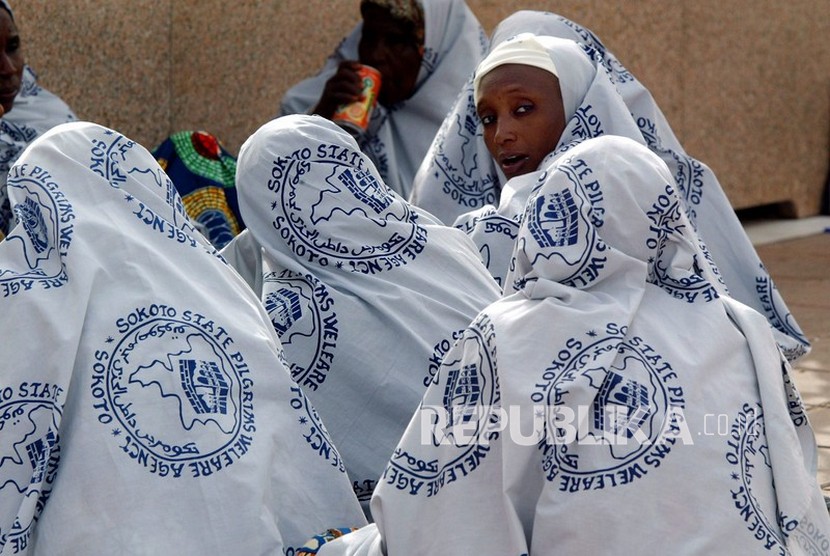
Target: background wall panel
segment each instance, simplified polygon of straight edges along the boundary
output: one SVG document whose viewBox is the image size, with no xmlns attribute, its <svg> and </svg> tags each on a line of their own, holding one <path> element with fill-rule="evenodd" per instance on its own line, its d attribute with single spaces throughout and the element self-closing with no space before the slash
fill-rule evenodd
<svg viewBox="0 0 830 556">
<path fill-rule="evenodd" d="M 467 0 L 488 32 L 504 17 L 518 9 L 553 10 L 593 30 L 654 95 L 687 150 L 713 168 L 736 209 L 781 202 L 793 216 L 817 215 L 830 161 L 830 4 L 825 0 L 794 0 L 784 3 L 773 0 Z M 233 153 L 256 128 L 275 116 L 280 97 L 289 86 L 316 71 L 339 40 L 359 21 L 358 0 L 90 0 L 11 0 L 29 60 L 46 87 L 63 97 L 82 118 L 108 125 L 151 148 L 172 132 L 183 129 L 205 129 L 216 134 Z"/>
</svg>

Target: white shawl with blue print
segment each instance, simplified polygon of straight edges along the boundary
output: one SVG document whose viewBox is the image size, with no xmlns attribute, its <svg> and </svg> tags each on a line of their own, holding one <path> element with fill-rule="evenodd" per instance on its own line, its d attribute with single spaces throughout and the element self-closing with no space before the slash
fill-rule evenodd
<svg viewBox="0 0 830 556">
<path fill-rule="evenodd" d="M 221 252 L 257 289 L 282 342 L 291 372 L 321 414 L 342 456 L 359 498 L 367 503 L 385 464 L 449 346 L 452 334 L 465 328 L 479 311 L 500 296 L 500 290 L 478 257 L 471 240 L 464 233 L 436 222 L 432 216 L 417 210 L 385 186 L 371 162 L 347 132 L 320 116 L 295 115 L 277 118 L 254 133 L 240 150 L 237 179 L 241 212 L 249 228 Z"/>
<path fill-rule="evenodd" d="M 18 224 L 0 244 L 0 323 L 4 342 L 0 389 L 0 554 L 272 554 L 290 552 L 324 528 L 365 522 L 343 466 L 311 404 L 286 371 L 280 344 L 258 299 L 189 222 L 175 188 L 147 150 L 116 132 L 91 123 L 60 124 L 36 140 L 11 168 L 8 188 Z"/>
<path fill-rule="evenodd" d="M 574 141 L 606 134 L 621 135 L 645 144 L 667 164 L 690 221 L 705 242 L 731 296 L 761 312 L 774 328 L 779 343 L 790 361 L 795 360 L 809 351 L 809 343 L 787 307 L 737 218 L 716 176 L 708 166 L 686 153 L 651 94 L 619 61 L 590 30 L 556 14 L 532 11 L 519 11 L 502 22 L 493 33 L 491 44 L 496 45 L 514 35 L 525 32 L 577 41 L 596 68 L 596 77 L 583 92 L 584 100 L 570 120 L 557 148 L 561 150 Z M 498 213 L 495 221 L 516 220 L 517 213 L 499 201 L 502 190 L 510 188 L 486 149 L 472 97 L 472 84 L 470 80 L 438 133 L 414 181 L 410 201 L 446 222 L 470 230 L 474 225 L 473 219 Z M 511 249 L 498 252 L 480 232 L 475 242 L 502 263 Z M 561 85 L 566 88 L 574 76 L 569 60 L 561 65 L 557 63 Z M 504 268 L 491 268 L 497 278 L 503 278 Z M 493 229 L 493 221 L 482 222 Z"/>
<path fill-rule="evenodd" d="M 0 117 L 0 239 L 14 224 L 5 184 L 9 168 L 31 142 L 46 131 L 57 125 L 77 120 L 75 114 L 60 98 L 38 85 L 35 74 L 29 66 L 25 66 L 21 89 L 14 101 L 12 110 Z"/>
<path fill-rule="evenodd" d="M 373 112 L 367 133 L 360 139 L 361 147 L 372 159 L 385 183 L 405 198 L 409 195 L 413 178 L 448 111 L 487 49 L 488 41 L 485 33 L 475 16 L 463 0 L 422 0 L 425 31 L 425 50 L 414 93 L 410 98 L 390 108 L 378 104 Z M 306 113 L 315 106 L 328 79 L 334 75 L 340 62 L 344 60 L 357 60 L 362 24 L 358 24 L 329 57 L 320 73 L 299 83 L 287 91 L 281 102 L 279 115 Z"/>
<path fill-rule="evenodd" d="M 816 442 L 784 359 L 763 316 L 719 292 L 665 163 L 643 146 L 625 138 L 608 136 L 583 142 L 559 159 L 530 196 L 517 240 L 515 269 L 508 275 L 509 294 L 484 310 L 452 347 L 389 462 L 371 503 L 376 523 L 324 546 L 319 556 L 387 553 L 395 556 L 447 553 L 487 555 L 566 554 L 827 554 L 830 521 L 816 478 Z"/>
</svg>

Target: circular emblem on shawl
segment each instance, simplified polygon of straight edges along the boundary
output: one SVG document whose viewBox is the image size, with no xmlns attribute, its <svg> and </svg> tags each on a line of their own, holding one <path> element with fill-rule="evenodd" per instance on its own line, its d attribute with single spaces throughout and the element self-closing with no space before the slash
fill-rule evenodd
<svg viewBox="0 0 830 556">
<path fill-rule="evenodd" d="M 25 382 L 15 386 L 0 387 L 0 499 L 11 501 L 13 507 L 17 508 L 16 518 L 12 521 L 8 514 L 0 526 L 0 549 L 11 554 L 26 552 L 32 528 L 50 495 L 60 457 L 60 449 L 58 433 L 65 396 L 62 388 L 56 385 L 38 382 Z"/>
<path fill-rule="evenodd" d="M 685 203 L 684 208 L 692 222 L 696 222 L 697 215 L 696 207 L 701 204 L 704 193 L 703 189 L 706 169 L 700 162 L 693 158 L 669 148 L 664 147 L 660 138 L 656 123 L 649 118 L 641 116 L 636 119 L 638 127 L 649 148 L 664 160 L 673 174 L 675 182 Z"/>
<path fill-rule="evenodd" d="M 530 237 L 524 243 L 522 247 L 532 264 L 536 266 L 543 259 L 547 259 L 546 268 L 555 271 L 555 279 L 563 284 L 579 288 L 591 283 L 597 278 L 607 262 L 606 252 L 607 247 L 598 236 L 594 226 L 588 223 L 580 207 L 589 202 L 575 194 L 576 188 L 536 196 L 531 199 L 526 208 L 524 217 Z M 570 170 L 563 166 L 563 170 L 570 175 Z"/>
<path fill-rule="evenodd" d="M 445 358 L 439 371 L 438 384 L 433 385 L 431 392 L 440 392 L 440 402 L 433 405 L 423 402 L 416 415 L 419 422 L 420 437 L 397 447 L 380 480 L 414 496 L 434 496 L 445 486 L 458 480 L 462 480 L 477 469 L 490 450 L 490 441 L 499 437 L 501 414 L 498 410 L 500 396 L 495 366 L 495 343 L 492 323 L 485 314 L 472 323 Z M 422 457 L 419 453 L 423 445 L 429 455 L 431 447 L 440 445 L 455 447 L 454 453 L 444 462 Z"/>
<path fill-rule="evenodd" d="M 651 220 L 650 231 L 653 236 L 646 238 L 646 244 L 653 254 L 650 267 L 649 282 L 653 283 L 674 297 L 690 303 L 698 301 L 712 301 L 720 296 L 711 282 L 704 277 L 700 265 L 710 265 L 708 260 L 699 260 L 690 254 L 680 253 L 678 247 L 682 241 L 682 231 L 688 224 L 684 218 L 681 203 L 674 193 L 674 188 L 670 185 L 666 185 L 665 191 L 657 196 L 651 207 L 646 210 L 647 217 Z M 690 257 L 686 262 L 681 258 L 685 256 Z"/>
<path fill-rule="evenodd" d="M 542 439 L 539 445 L 544 454 L 543 467 L 548 481 L 557 481 L 562 492 L 611 488 L 632 482 L 646 475 L 650 469 L 659 467 L 679 438 L 691 443 L 691 436 L 683 417 L 684 393 L 670 364 L 640 337 L 628 337 L 626 328 L 610 323 L 603 333 L 588 331 L 583 340 L 570 338 L 543 373 L 531 398 L 540 414 L 544 415 Z"/>
<path fill-rule="evenodd" d="M 273 165 L 268 187 L 277 194 L 270 207 L 278 213 L 272 224 L 288 247 L 299 257 L 319 266 L 333 265 L 355 272 L 373 274 L 403 266 L 417 257 L 426 244 L 427 231 L 415 222 L 417 216 L 406 203 L 400 202 L 365 164 L 362 153 L 337 144 L 320 144 L 314 152 L 308 148 L 299 149 L 287 157 L 280 157 Z"/>
<path fill-rule="evenodd" d="M 91 141 L 90 160 L 90 170 L 109 182 L 112 187 L 120 188 L 126 183 L 128 174 L 134 174 L 156 196 L 164 200 L 164 208 L 172 207 L 172 214 L 161 214 L 165 218 L 170 219 L 177 228 L 188 222 L 184 205 L 173 183 L 150 155 L 137 147 L 135 142 L 109 129 L 101 128 L 99 136 Z M 126 195 L 126 201 L 133 201 L 132 195 Z"/>
<path fill-rule="evenodd" d="M 305 389 L 316 391 L 325 380 L 334 361 L 339 333 L 339 323 L 334 308 L 334 301 L 325 285 L 312 275 L 300 275 L 287 270 L 279 274 L 271 273 L 263 277 L 263 302 L 285 352 L 292 379 Z"/>
<path fill-rule="evenodd" d="M 184 475 L 203 477 L 219 471 L 243 457 L 251 446 L 256 429 L 253 402 L 253 381 L 242 353 L 234 348 L 234 340 L 223 326 L 206 316 L 191 310 L 180 311 L 171 306 L 155 304 L 138 308 L 116 320 L 117 338 L 107 337 L 105 347 L 96 351 L 92 372 L 91 392 L 98 422 L 110 427 L 112 437 L 127 457 L 153 474 L 178 478 Z"/>
<path fill-rule="evenodd" d="M 74 237 L 74 221 L 76 217 L 73 207 L 47 169 L 22 163 L 12 168 L 9 175 L 8 189 L 16 189 L 14 195 L 24 199 L 15 205 L 14 209 L 19 225 L 14 228 L 5 241 L 9 256 L 3 258 L 10 266 L 0 268 L 0 295 L 7 297 L 31 290 L 55 288 L 64 285 L 68 279 L 61 259 L 68 254 Z"/>
<path fill-rule="evenodd" d="M 432 178 L 431 188 L 438 189 L 456 204 L 469 210 L 477 209 L 487 205 L 496 205 L 498 201 L 499 179 L 492 164 L 486 164 L 492 158 L 485 148 L 481 148 L 484 144 L 474 103 L 472 84 L 466 90 L 466 105 L 461 105 L 445 119 L 436 137 L 434 146 L 427 154 L 431 161 L 428 171 Z M 457 153 L 459 160 L 452 159 L 450 155 Z"/>
<path fill-rule="evenodd" d="M 304 394 L 301 388 L 294 386 L 290 388 L 292 393 L 290 403 L 292 408 L 299 413 L 298 421 L 303 429 L 303 436 L 311 448 L 321 457 L 330 462 L 332 466 L 345 473 L 345 466 L 325 427 L 316 410 Z"/>
<path fill-rule="evenodd" d="M 736 510 L 746 523 L 747 529 L 763 547 L 781 554 L 788 554 L 781 530 L 790 531 L 799 525 L 797 521 L 789 520 L 783 514 L 779 516 L 778 508 L 774 488 L 770 485 L 772 465 L 766 438 L 764 417 L 762 408 L 755 404 L 745 404 L 730 427 L 730 434 L 727 440 L 728 450 L 725 458 L 732 466 L 731 478 L 734 483 L 730 493 Z M 762 487 L 755 488 L 754 481 L 757 476 Z M 812 551 L 817 554 L 824 552 Z"/>
</svg>

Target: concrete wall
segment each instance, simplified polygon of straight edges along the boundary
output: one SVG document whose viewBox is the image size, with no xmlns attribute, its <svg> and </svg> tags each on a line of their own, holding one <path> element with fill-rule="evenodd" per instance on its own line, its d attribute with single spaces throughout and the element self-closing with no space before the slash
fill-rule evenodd
<svg viewBox="0 0 830 556">
<path fill-rule="evenodd" d="M 688 152 L 712 166 L 736 209 L 783 202 L 793 215 L 817 215 L 830 159 L 830 3 L 823 0 L 550 0 L 467 0 L 488 32 L 503 18 L 517 9 L 554 10 L 593 30 L 654 95 Z M 359 20 L 358 0 L 25 0 L 11 0 L 29 60 L 44 86 L 63 97 L 82 118 L 108 125 L 151 148 L 171 132 L 182 129 L 206 129 L 216 134 L 235 153 L 246 137 L 275 114 L 280 97 L 290 85 L 316 71 L 337 42 Z"/>
</svg>

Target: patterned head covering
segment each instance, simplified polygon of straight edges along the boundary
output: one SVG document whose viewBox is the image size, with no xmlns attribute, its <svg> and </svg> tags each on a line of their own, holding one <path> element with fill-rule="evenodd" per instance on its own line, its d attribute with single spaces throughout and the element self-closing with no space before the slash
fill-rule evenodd
<svg viewBox="0 0 830 556">
<path fill-rule="evenodd" d="M 7 1 L 8 0 L 0 0 L 0 7 L 1 7 L 7 11 L 10 15 L 13 20 L 14 18 L 13 12 Z"/>
</svg>

